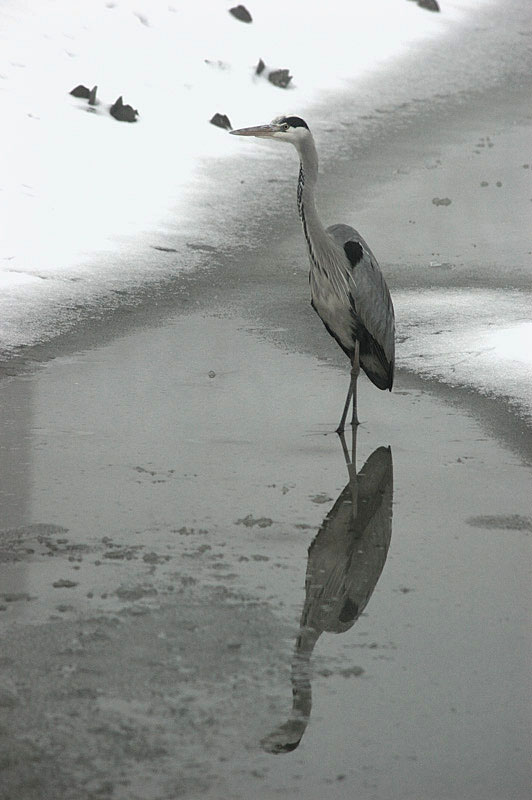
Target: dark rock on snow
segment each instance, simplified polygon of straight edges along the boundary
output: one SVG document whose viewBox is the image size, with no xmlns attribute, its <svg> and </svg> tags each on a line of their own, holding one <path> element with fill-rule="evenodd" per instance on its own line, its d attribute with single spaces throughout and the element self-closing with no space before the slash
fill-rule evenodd
<svg viewBox="0 0 532 800">
<path fill-rule="evenodd" d="M 291 81 L 292 77 L 289 73 L 289 69 L 278 69 L 270 72 L 268 76 L 268 80 L 273 84 L 281 88 L 286 88 Z"/>
<path fill-rule="evenodd" d="M 131 105 L 124 105 L 122 96 L 120 96 L 110 108 L 110 114 L 116 119 L 120 121 L 135 122 L 139 114 L 137 110 L 133 109 Z"/>
<path fill-rule="evenodd" d="M 439 3 L 434 0 L 415 0 L 418 6 L 427 10 L 438 12 L 440 11 Z"/>
<path fill-rule="evenodd" d="M 267 70 L 266 65 L 261 57 L 255 69 L 255 75 L 262 75 L 266 70 L 265 77 L 273 84 L 281 88 L 286 88 L 292 79 L 288 69 Z"/>
<path fill-rule="evenodd" d="M 89 99 L 91 95 L 91 91 L 85 85 L 79 85 L 70 91 L 70 95 L 79 98 L 85 99 Z"/>
<path fill-rule="evenodd" d="M 215 113 L 211 119 L 210 118 L 210 123 L 218 127 L 228 130 L 232 130 L 232 126 L 228 117 L 224 114 Z"/>
<path fill-rule="evenodd" d="M 252 17 L 248 10 L 242 5 L 239 5 L 229 9 L 229 13 L 231 13 L 234 17 L 243 22 L 250 23 L 252 22 Z"/>
</svg>

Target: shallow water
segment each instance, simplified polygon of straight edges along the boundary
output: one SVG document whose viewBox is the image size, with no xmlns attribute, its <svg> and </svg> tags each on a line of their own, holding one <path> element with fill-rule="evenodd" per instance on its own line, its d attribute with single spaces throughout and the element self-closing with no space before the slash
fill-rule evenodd
<svg viewBox="0 0 532 800">
<path fill-rule="evenodd" d="M 4 686 L 19 685 L 7 706 L 13 748 L 29 737 L 71 792 L 85 798 L 96 773 L 118 797 L 166 798 L 177 785 L 186 797 L 337 797 L 525 798 L 530 778 L 526 747 L 530 691 L 527 617 L 529 605 L 530 476 L 520 459 L 491 439 L 474 420 L 424 393 L 400 388 L 391 396 L 361 382 L 362 423 L 357 440 L 357 464 L 385 459 L 353 486 L 334 427 L 346 382 L 345 372 L 268 344 L 261 330 L 247 333 L 247 321 L 192 315 L 125 336 L 106 346 L 54 360 L 31 376 L 4 381 L 3 452 L 17 481 L 3 487 L 3 510 L 12 532 L 2 560 L 2 624 L 29 623 L 43 640 L 38 660 L 22 627 L 5 631 Z M 53 708 L 55 742 L 61 742 L 66 756 L 57 762 L 39 731 L 39 716 L 24 727 L 32 708 Z M 292 681 L 296 682 L 297 721 L 288 725 L 288 740 L 298 748 L 279 747 L 292 708 Z M 90 642 L 110 642 L 97 658 Z M 187 710 L 182 722 L 167 710 L 177 706 Z M 144 754 L 124 779 L 138 746 Z M 73 697 L 80 721 L 73 724 L 69 715 Z M 35 697 L 22 714 L 19 696 Z M 389 513 L 393 457 L 393 518 Z M 43 772 L 40 792 L 53 785 Z M 349 504 L 359 503 L 356 527 Z M 54 657 L 53 669 L 33 672 Z M 291 674 L 295 645 L 301 656 Z M 34 797 L 29 789 L 12 796 Z"/>
</svg>

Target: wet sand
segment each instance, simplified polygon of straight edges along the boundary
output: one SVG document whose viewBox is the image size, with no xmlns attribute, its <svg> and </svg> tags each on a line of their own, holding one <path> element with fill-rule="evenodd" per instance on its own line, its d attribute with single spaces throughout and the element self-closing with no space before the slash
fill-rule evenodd
<svg viewBox="0 0 532 800">
<path fill-rule="evenodd" d="M 361 477 L 349 476 L 335 429 L 348 379 L 346 366 L 308 305 L 304 260 L 294 212 L 277 244 L 221 257 L 218 270 L 201 272 L 152 293 L 152 299 L 111 318 L 102 331 L 96 322 L 11 364 L 2 384 L 2 513 L 0 613 L 2 640 L 0 691 L 0 786 L 9 800 L 111 797 L 122 800 L 172 798 L 404 798 L 514 800 L 528 796 L 531 777 L 526 745 L 530 720 L 529 576 L 530 511 L 529 428 L 500 405 L 400 373 L 391 396 L 361 380 L 357 469 L 371 458 Z M 507 247 L 521 264 L 520 241 L 505 227 Z M 395 174 L 394 187 L 411 195 L 412 175 Z M 392 287 L 406 286 L 401 265 L 389 265 Z M 465 220 L 457 214 L 448 234 L 463 242 Z M 420 280 L 429 241 L 411 259 Z M 389 217 L 385 227 L 398 242 L 404 220 Z M 464 283 L 475 265 L 464 256 Z M 360 225 L 373 244 L 380 234 Z M 527 129 L 521 125 L 521 146 L 525 152 Z M 418 191 L 420 216 L 427 211 Z M 486 212 L 499 217 L 495 203 Z"/>
</svg>

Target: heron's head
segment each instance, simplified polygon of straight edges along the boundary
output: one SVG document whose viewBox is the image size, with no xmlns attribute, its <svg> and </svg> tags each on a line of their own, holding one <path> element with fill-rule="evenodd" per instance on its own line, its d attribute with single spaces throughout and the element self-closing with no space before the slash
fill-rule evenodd
<svg viewBox="0 0 532 800">
<path fill-rule="evenodd" d="M 239 129 L 230 131 L 233 135 L 250 136 L 273 139 L 290 143 L 299 149 L 304 142 L 311 137 L 311 133 L 307 124 L 304 120 L 296 116 L 279 116 L 266 125 Z"/>
</svg>

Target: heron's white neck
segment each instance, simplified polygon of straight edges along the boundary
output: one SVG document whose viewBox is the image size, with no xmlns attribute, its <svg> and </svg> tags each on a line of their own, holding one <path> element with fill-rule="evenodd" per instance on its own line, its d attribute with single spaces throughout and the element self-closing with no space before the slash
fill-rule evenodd
<svg viewBox="0 0 532 800">
<path fill-rule="evenodd" d="M 314 254 L 321 249 L 321 244 L 329 239 L 327 235 L 316 210 L 314 192 L 318 176 L 318 157 L 315 145 L 312 137 L 308 137 L 297 147 L 300 158 L 300 168 L 297 191 L 298 209 L 311 258 L 314 262 Z"/>
</svg>

